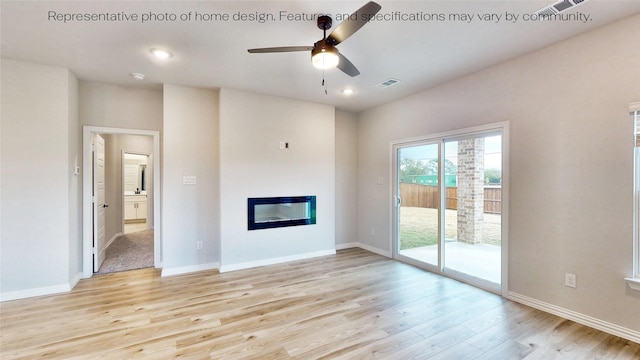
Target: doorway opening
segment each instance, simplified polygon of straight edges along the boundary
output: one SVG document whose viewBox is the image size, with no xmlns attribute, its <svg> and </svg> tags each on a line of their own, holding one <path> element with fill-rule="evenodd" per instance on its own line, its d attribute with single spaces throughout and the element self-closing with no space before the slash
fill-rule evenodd
<svg viewBox="0 0 640 360">
<path fill-rule="evenodd" d="M 146 154 L 122 151 L 122 187 L 123 205 L 123 233 L 127 234 L 146 230 L 152 228 L 149 215 L 148 196 L 151 194 L 148 187 L 150 164 L 150 154 Z"/>
<path fill-rule="evenodd" d="M 506 288 L 506 221 L 507 217 L 506 198 L 506 123 L 435 135 L 430 137 L 392 144 L 395 204 L 393 214 L 393 257 L 434 272 L 443 274 L 500 294 Z"/>
<path fill-rule="evenodd" d="M 84 126 L 83 132 L 83 277 L 87 278 L 98 272 L 100 265 L 104 264 L 108 248 L 117 249 L 116 240 L 120 237 L 144 233 L 147 240 L 147 248 L 151 253 L 153 266 L 157 268 L 161 267 L 161 232 L 159 219 L 160 215 L 160 197 L 159 192 L 160 186 L 159 131 Z M 129 229 L 125 230 L 125 217 L 131 215 L 125 206 L 125 153 L 141 155 L 145 157 L 143 166 L 138 166 L 135 179 L 132 173 L 130 181 L 135 181 L 137 191 L 133 189 L 133 195 L 145 197 L 144 201 L 135 202 L 136 224 L 144 223 L 144 229 L 127 235 Z M 96 189 L 96 177 L 94 173 L 94 154 L 93 141 L 99 136 L 105 138 L 106 147 L 105 156 L 106 161 L 105 180 L 106 195 L 103 204 L 97 204 Z M 104 219 L 95 217 L 99 205 L 108 210 Z M 102 243 L 98 242 L 97 229 L 104 227 L 106 235 Z M 141 141 L 146 142 L 145 147 L 141 148 Z M 103 254 L 102 258 L 97 254 Z"/>
</svg>

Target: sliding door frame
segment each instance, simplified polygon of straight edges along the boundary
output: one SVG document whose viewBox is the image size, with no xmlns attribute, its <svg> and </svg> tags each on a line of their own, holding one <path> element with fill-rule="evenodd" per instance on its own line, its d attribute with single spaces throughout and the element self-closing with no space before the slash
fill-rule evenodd
<svg viewBox="0 0 640 360">
<path fill-rule="evenodd" d="M 442 234 L 440 230 L 444 220 L 445 211 L 440 205 L 437 210 L 438 231 L 437 252 L 437 257 L 436 264 L 432 264 L 427 262 L 423 262 L 402 254 L 399 251 L 400 230 L 399 226 L 401 201 L 399 190 L 398 172 L 399 166 L 398 159 L 399 151 L 404 148 L 432 145 L 438 145 L 437 155 L 438 160 L 442 157 L 443 153 L 440 139 L 412 139 L 408 141 L 394 142 L 392 145 L 392 163 L 391 190 L 393 207 L 392 212 L 391 227 L 392 231 L 391 238 L 391 253 L 393 258 L 412 265 L 418 267 L 437 273 L 443 273 L 441 267 L 444 254 L 441 240 L 440 238 Z M 438 161 L 438 184 L 442 183 L 443 179 L 443 172 L 441 168 L 441 161 Z M 438 205 L 443 203 L 442 198 L 447 195 L 438 187 Z"/>
<path fill-rule="evenodd" d="M 509 123 L 504 121 L 466 128 L 437 133 L 412 138 L 390 141 L 390 173 L 389 191 L 391 199 L 389 246 L 393 258 L 441 275 L 449 277 L 504 296 L 508 296 L 508 265 L 509 243 L 508 239 L 509 211 Z M 460 273 L 454 270 L 443 271 L 443 247 L 439 238 L 438 251 L 438 264 L 434 266 L 411 259 L 398 253 L 398 235 L 399 231 L 398 212 L 398 167 L 397 150 L 403 147 L 440 142 L 444 143 L 446 140 L 469 136 L 485 134 L 500 131 L 502 143 L 502 180 L 501 223 L 501 282 L 497 288 L 493 283 Z M 440 198 L 440 205 L 438 210 L 439 228 L 439 237 L 441 236 L 443 219 L 445 213 L 443 208 L 445 193 L 439 190 Z M 439 184 L 444 184 L 444 169 L 439 169 Z M 441 144 L 439 150 L 439 157 L 444 156 Z M 443 162 L 439 161 L 439 168 Z"/>
</svg>

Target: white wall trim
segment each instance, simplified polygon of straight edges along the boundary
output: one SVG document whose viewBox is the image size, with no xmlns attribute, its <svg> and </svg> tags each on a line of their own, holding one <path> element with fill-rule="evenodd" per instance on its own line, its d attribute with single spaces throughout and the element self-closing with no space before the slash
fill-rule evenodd
<svg viewBox="0 0 640 360">
<path fill-rule="evenodd" d="M 640 291 L 640 279 L 636 278 L 625 278 L 625 280 L 630 288 L 633 290 L 638 291 Z"/>
<path fill-rule="evenodd" d="M 70 281 L 70 290 L 72 290 L 78 283 L 82 278 L 82 272 L 78 272 Z"/>
<path fill-rule="evenodd" d="M 352 242 L 348 243 L 336 244 L 335 247 L 336 250 L 340 250 L 354 248 L 360 247 L 358 242 Z"/>
<path fill-rule="evenodd" d="M 109 248 L 116 239 L 121 236 L 123 235 L 125 235 L 121 232 L 114 234 L 112 238 L 105 244 L 105 251 Z"/>
<path fill-rule="evenodd" d="M 387 251 L 359 242 L 352 242 L 350 243 L 336 244 L 336 250 L 340 250 L 352 248 L 360 248 L 367 251 L 386 257 L 391 258 L 391 252 Z"/>
<path fill-rule="evenodd" d="M 72 290 L 83 277 L 81 271 L 76 274 L 71 278 L 69 284 L 64 284 L 45 287 L 27 289 L 23 290 L 0 293 L 0 302 L 16 300 L 34 297 L 50 295 L 68 292 Z"/>
<path fill-rule="evenodd" d="M 392 253 L 389 251 L 384 250 L 362 243 L 358 242 L 357 245 L 359 247 L 370 252 L 380 255 L 385 257 L 392 258 Z"/>
<path fill-rule="evenodd" d="M 257 267 L 262 266 L 271 265 L 294 261 L 307 259 L 317 257 L 331 255 L 335 255 L 336 252 L 335 249 L 328 249 L 330 250 L 325 250 L 313 252 L 281 257 L 260 260 L 241 263 L 226 265 L 220 267 L 220 273 L 239 270 Z"/>
<path fill-rule="evenodd" d="M 0 294 L 0 302 L 22 299 L 41 296 L 63 293 L 68 292 L 76 285 L 69 283 L 65 284 L 44 287 L 36 288 L 32 288 L 23 290 L 7 292 Z"/>
<path fill-rule="evenodd" d="M 640 332 L 630 329 L 583 314 L 532 298 L 514 292 L 508 291 L 507 299 L 535 308 L 552 314 L 605 332 L 635 342 L 640 343 Z"/>
<path fill-rule="evenodd" d="M 336 244 L 336 250 L 342 250 L 346 249 L 359 248 L 363 250 L 366 250 L 375 254 L 386 257 L 391 258 L 391 252 L 385 250 L 379 249 L 370 245 L 364 244 L 360 242 L 350 242 L 352 243 Z"/>
<path fill-rule="evenodd" d="M 218 262 L 210 263 L 181 267 L 166 269 L 162 268 L 161 277 L 173 276 L 178 275 L 203 271 L 219 269 L 220 267 L 219 261 Z"/>
</svg>

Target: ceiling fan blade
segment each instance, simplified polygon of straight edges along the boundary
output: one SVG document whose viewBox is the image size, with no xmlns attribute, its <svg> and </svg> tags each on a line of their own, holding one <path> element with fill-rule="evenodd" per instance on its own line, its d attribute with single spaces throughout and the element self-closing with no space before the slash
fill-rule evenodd
<svg viewBox="0 0 640 360">
<path fill-rule="evenodd" d="M 327 38 L 327 42 L 333 45 L 336 45 L 344 41 L 352 35 L 368 22 L 368 20 L 381 9 L 380 5 L 372 1 L 370 1 L 355 12 L 334 29 Z"/>
<path fill-rule="evenodd" d="M 343 55 L 340 52 L 339 57 L 339 62 L 337 66 L 337 68 L 344 72 L 346 74 L 352 77 L 354 77 L 360 74 L 359 70 Z"/>
<path fill-rule="evenodd" d="M 311 51 L 313 48 L 313 46 L 288 46 L 286 47 L 278 47 L 262 48 L 248 49 L 249 54 L 250 53 L 271 53 L 286 52 L 307 51 Z"/>
</svg>

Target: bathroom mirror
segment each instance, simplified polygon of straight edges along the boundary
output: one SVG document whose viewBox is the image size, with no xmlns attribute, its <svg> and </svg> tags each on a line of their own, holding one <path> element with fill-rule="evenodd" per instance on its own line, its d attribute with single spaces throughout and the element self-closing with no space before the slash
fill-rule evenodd
<svg viewBox="0 0 640 360">
<path fill-rule="evenodd" d="M 148 156 L 138 154 L 124 153 L 123 180 L 124 193 L 129 195 L 134 194 L 145 194 L 147 189 L 148 175 L 147 169 L 148 161 Z"/>
</svg>

